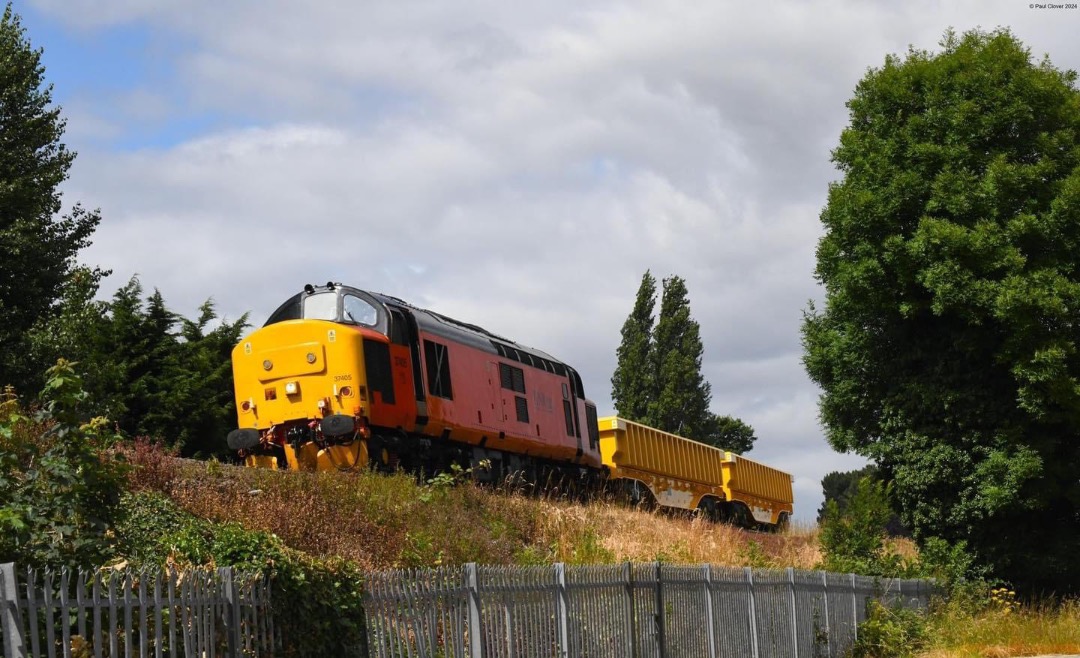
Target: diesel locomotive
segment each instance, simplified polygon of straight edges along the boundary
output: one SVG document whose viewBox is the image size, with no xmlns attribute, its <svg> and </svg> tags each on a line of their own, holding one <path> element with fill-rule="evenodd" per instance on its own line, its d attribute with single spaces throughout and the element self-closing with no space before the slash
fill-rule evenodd
<svg viewBox="0 0 1080 658">
<path fill-rule="evenodd" d="M 727 452 L 619 419 L 598 419 L 596 405 L 586 398 L 580 375 L 573 367 L 547 354 L 467 323 L 411 305 L 398 298 L 330 282 L 323 286 L 307 286 L 276 309 L 263 326 L 235 346 L 232 356 L 238 427 L 227 435 L 228 447 L 239 452 L 247 466 L 299 470 L 404 469 L 431 473 L 459 466 L 470 468 L 475 480 L 496 482 L 513 475 L 534 483 L 555 482 L 583 491 L 595 491 L 603 481 L 612 481 L 637 496 L 670 507 L 701 510 L 715 518 L 730 518 L 744 524 L 781 525 L 791 513 L 791 477 Z M 739 487 L 740 480 L 763 486 Z M 609 429 L 601 440 L 601 425 Z"/>
</svg>

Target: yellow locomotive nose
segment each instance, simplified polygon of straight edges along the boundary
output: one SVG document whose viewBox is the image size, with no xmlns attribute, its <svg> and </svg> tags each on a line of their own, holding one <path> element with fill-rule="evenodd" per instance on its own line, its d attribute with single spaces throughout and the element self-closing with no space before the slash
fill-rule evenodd
<svg viewBox="0 0 1080 658">
<path fill-rule="evenodd" d="M 319 420 L 331 414 L 342 414 L 350 417 L 363 415 L 363 403 L 354 396 L 354 390 L 364 388 L 364 361 L 361 335 L 332 322 L 320 320 L 293 320 L 276 323 L 259 329 L 234 348 L 232 358 L 239 427 L 262 430 L 299 420 Z M 332 373 L 328 363 L 334 364 Z"/>
</svg>

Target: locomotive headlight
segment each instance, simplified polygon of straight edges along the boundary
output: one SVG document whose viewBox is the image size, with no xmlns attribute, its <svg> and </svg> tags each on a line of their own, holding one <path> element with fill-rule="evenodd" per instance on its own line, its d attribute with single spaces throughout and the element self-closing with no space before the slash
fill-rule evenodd
<svg viewBox="0 0 1080 658">
<path fill-rule="evenodd" d="M 290 381 L 285 384 L 285 393 L 288 395 L 295 395 L 299 393 L 299 385 L 297 381 Z"/>
</svg>

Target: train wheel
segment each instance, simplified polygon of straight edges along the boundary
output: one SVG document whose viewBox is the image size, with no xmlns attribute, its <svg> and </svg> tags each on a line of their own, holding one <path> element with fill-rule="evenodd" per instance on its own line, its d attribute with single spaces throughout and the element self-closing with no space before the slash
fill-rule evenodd
<svg viewBox="0 0 1080 658">
<path fill-rule="evenodd" d="M 639 481 L 635 480 L 630 480 L 625 483 L 624 488 L 623 496 L 630 506 L 641 509 L 652 510 L 655 506 L 655 500 L 649 488 Z"/>
<path fill-rule="evenodd" d="M 701 516 L 710 521 L 716 521 L 720 520 L 720 510 L 716 500 L 713 498 L 706 496 L 701 499 L 698 506 L 698 511 Z"/>
<path fill-rule="evenodd" d="M 721 517 L 722 521 L 742 528 L 753 529 L 756 524 L 752 516 L 748 507 L 743 503 L 735 501 L 721 504 Z"/>
</svg>

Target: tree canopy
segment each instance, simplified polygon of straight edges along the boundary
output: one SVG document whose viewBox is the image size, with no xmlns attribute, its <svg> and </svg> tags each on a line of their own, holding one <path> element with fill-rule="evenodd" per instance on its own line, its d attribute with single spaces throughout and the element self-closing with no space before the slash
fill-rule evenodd
<svg viewBox="0 0 1080 658">
<path fill-rule="evenodd" d="M 669 432 L 740 453 L 749 451 L 755 439 L 753 429 L 741 420 L 728 416 L 718 416 L 710 411 L 711 386 L 703 377 L 701 370 L 704 349 L 700 336 L 700 327 L 691 315 L 685 280 L 675 275 L 663 280 L 660 312 L 654 323 L 656 280 L 647 270 L 639 287 L 633 310 L 622 327 L 622 340 L 617 351 L 617 367 L 612 379 L 612 398 L 619 416 Z"/>
<path fill-rule="evenodd" d="M 145 435 L 179 447 L 184 455 L 228 454 L 222 437 L 236 424 L 230 354 L 247 324 L 246 314 L 234 321 L 222 321 L 209 328 L 218 318 L 211 299 L 201 305 L 199 317 L 192 321 L 168 309 L 162 294 L 157 290 L 144 298 L 143 287 L 136 277 L 120 288 L 109 302 L 93 301 L 97 285 L 85 276 L 75 276 L 65 288 L 60 314 L 31 334 L 30 342 L 38 360 L 69 358 L 76 360 L 93 413 L 111 418 L 127 436 Z"/>
<path fill-rule="evenodd" d="M 851 118 L 831 156 L 844 177 L 831 185 L 821 217 L 826 232 L 818 247 L 816 275 L 825 288 L 825 309 L 809 308 L 803 326 L 806 371 L 823 388 L 819 413 L 830 442 L 837 450 L 857 452 L 875 461 L 891 484 L 904 521 L 921 541 L 936 537 L 955 543 L 965 540 L 980 562 L 1001 576 L 1028 588 L 1080 590 L 1080 485 L 1075 472 L 1080 459 L 1080 157 L 1080 101 L 1075 72 L 1057 70 L 1047 58 L 1038 62 L 1009 30 L 947 33 L 937 54 L 912 48 L 904 57 L 888 55 L 883 66 L 868 71 L 848 103 Z"/>
<path fill-rule="evenodd" d="M 40 50 L 33 49 L 16 14 L 8 4 L 0 21 L 0 383 L 37 391 L 46 363 L 32 363 L 26 335 L 38 322 L 53 314 L 66 281 L 74 269 L 76 253 L 87 244 L 101 217 L 76 205 L 66 216 L 60 216 L 61 206 L 60 184 L 66 179 L 75 156 L 61 141 L 65 127 L 59 108 L 52 104 L 52 85 L 46 85 Z M 91 271 L 91 276 L 100 276 L 101 272 Z"/>
</svg>

